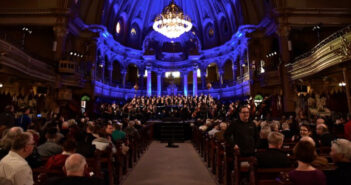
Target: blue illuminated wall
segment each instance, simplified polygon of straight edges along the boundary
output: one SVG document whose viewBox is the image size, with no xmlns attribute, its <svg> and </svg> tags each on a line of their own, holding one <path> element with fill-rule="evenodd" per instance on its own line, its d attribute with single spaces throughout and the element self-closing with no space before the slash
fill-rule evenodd
<svg viewBox="0 0 351 185">
<path fill-rule="evenodd" d="M 86 29 L 96 34 L 97 56 L 94 64 L 95 70 L 92 77 L 96 95 L 111 97 L 128 98 L 137 95 L 157 95 L 157 92 L 144 88 L 137 90 L 112 86 L 97 79 L 97 69 L 100 64 L 112 66 L 113 62 L 119 62 L 122 71 L 126 71 L 127 67 L 131 64 L 136 66 L 140 73 L 144 73 L 146 67 L 155 72 L 180 71 L 185 74 L 193 70 L 195 64 L 201 71 L 205 71 L 208 65 L 212 63 L 216 63 L 219 69 L 223 70 L 224 65 L 227 60 L 245 62 L 243 59 L 246 55 L 249 38 L 247 34 L 266 27 L 275 21 L 268 18 L 263 19 L 258 25 L 242 25 L 242 17 L 239 5 L 240 1 L 212 0 L 199 0 L 185 1 L 175 0 L 176 4 L 183 8 L 185 14 L 189 15 L 194 26 L 193 30 L 176 39 L 168 39 L 152 30 L 152 25 L 154 19 L 170 1 L 166 0 L 154 1 L 156 0 L 129 0 L 127 1 L 110 1 L 105 6 L 104 10 L 103 25 L 86 25 L 78 20 L 72 21 L 78 21 L 82 28 Z M 229 87 L 207 90 L 199 89 L 198 93 L 210 94 L 217 98 L 247 95 L 250 91 L 250 81 L 242 81 Z M 170 42 L 179 42 L 182 48 L 191 49 L 195 49 L 187 46 L 193 44 L 197 47 L 195 52 L 180 51 L 175 53 L 166 51 L 161 46 Z M 192 95 L 194 89 L 183 89 L 183 87 L 178 87 L 178 93 Z M 119 22 L 121 29 L 119 33 L 116 32 L 116 26 Z M 209 35 L 209 29 L 214 29 L 214 36 Z M 156 51 L 153 53 L 147 51 L 151 47 Z M 162 91 L 161 94 L 165 95 L 168 91 Z M 133 35 L 131 31 L 134 27 Z"/>
</svg>

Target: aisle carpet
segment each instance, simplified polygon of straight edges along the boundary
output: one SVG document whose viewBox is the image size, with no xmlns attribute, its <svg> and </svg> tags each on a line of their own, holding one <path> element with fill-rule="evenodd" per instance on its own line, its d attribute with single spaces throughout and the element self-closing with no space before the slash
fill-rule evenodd
<svg viewBox="0 0 351 185">
<path fill-rule="evenodd" d="M 123 183 L 123 185 L 216 185 L 215 181 L 197 153 L 191 143 L 177 143 L 180 148 L 167 148 L 165 143 L 161 143 L 157 141 L 153 141 L 148 150 L 143 155 L 127 178 Z"/>
</svg>

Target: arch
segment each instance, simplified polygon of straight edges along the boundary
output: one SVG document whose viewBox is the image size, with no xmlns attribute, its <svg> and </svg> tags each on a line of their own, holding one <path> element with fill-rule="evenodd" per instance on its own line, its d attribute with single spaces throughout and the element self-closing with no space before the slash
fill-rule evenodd
<svg viewBox="0 0 351 185">
<path fill-rule="evenodd" d="M 224 84 L 227 84 L 225 83 L 233 80 L 233 68 L 232 70 L 233 61 L 231 59 L 227 59 L 224 64 L 222 68 L 224 70 L 223 79 Z"/>
<path fill-rule="evenodd" d="M 211 83 L 215 83 L 213 84 L 211 85 L 217 85 L 215 84 L 219 82 L 219 71 L 218 71 L 219 69 L 218 64 L 215 62 L 211 62 L 213 63 L 208 64 L 206 68 L 206 80 Z"/>
<path fill-rule="evenodd" d="M 137 65 L 133 63 L 129 63 L 127 66 L 126 81 L 126 88 L 131 88 L 136 84 L 138 79 L 137 74 L 138 70 Z"/>
<path fill-rule="evenodd" d="M 130 42 L 128 42 L 130 47 L 134 48 L 135 49 L 140 49 L 142 48 L 138 48 L 142 45 L 140 44 L 141 42 L 141 35 L 142 37 L 141 28 L 139 24 L 141 23 L 133 22 L 135 23 L 132 23 L 128 32 L 128 37 Z M 135 30 L 135 34 L 134 32 Z"/>
<path fill-rule="evenodd" d="M 113 85 L 117 85 L 121 87 L 122 85 L 122 79 L 123 81 L 122 75 L 120 71 L 121 71 L 123 66 L 122 66 L 118 60 L 114 60 L 112 64 L 113 69 L 112 76 L 112 83 Z"/>
</svg>

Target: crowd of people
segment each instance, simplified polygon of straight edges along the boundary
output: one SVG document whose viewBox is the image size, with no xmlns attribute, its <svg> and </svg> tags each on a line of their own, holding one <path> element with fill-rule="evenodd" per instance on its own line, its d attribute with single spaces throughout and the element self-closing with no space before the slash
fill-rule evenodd
<svg viewBox="0 0 351 185">
<path fill-rule="evenodd" d="M 214 138 L 223 142 L 228 146 L 239 152 L 242 157 L 252 156 L 256 157 L 258 168 L 283 168 L 296 167 L 289 175 L 290 181 L 294 184 L 312 184 L 320 185 L 327 184 L 332 185 L 336 184 L 345 185 L 350 183 L 351 165 L 351 141 L 344 138 L 337 138 L 338 135 L 329 131 L 324 119 L 320 118 L 316 119 L 314 123 L 307 124 L 290 119 L 272 120 L 273 119 L 260 120 L 250 119 L 250 114 L 251 110 L 249 105 L 243 105 L 238 108 L 238 118 L 234 119 L 227 123 L 220 120 L 207 119 L 198 129 L 212 137 L 215 132 L 225 137 L 219 137 L 215 134 Z M 294 145 L 293 150 L 289 151 L 281 147 L 288 143 Z M 351 125 L 350 121 L 344 125 L 345 129 Z M 218 127 L 222 124 L 228 124 L 228 127 Z M 326 173 L 321 170 L 328 169 Z M 327 153 L 321 151 L 327 149 Z"/>
<path fill-rule="evenodd" d="M 220 141 L 225 143 L 240 151 L 241 156 L 257 156 L 259 167 L 284 167 L 295 165 L 282 150 L 283 143 L 287 141 L 296 143 L 292 154 L 297 161 L 295 170 L 290 172 L 291 180 L 296 184 L 327 184 L 343 184 L 351 182 L 348 174 L 351 174 L 351 121 L 336 124 L 329 119 L 318 117 L 311 119 L 303 119 L 299 116 L 289 115 L 283 115 L 278 118 L 273 118 L 270 113 L 268 103 L 264 102 L 257 106 L 253 101 L 237 101 L 230 103 L 224 103 L 208 95 L 202 95 L 194 97 L 188 96 L 136 97 L 123 105 L 102 103 L 94 115 L 82 114 L 70 119 L 59 114 L 53 114 L 42 119 L 33 121 L 30 115 L 30 108 L 21 108 L 22 115 L 15 116 L 14 105 L 8 105 L 0 115 L 0 132 L 1 136 L 0 145 L 0 184 L 25 185 L 33 185 L 32 169 L 43 166 L 47 169 L 61 169 L 65 167 L 67 176 L 82 176 L 86 164 L 85 158 L 92 157 L 96 149 L 104 151 L 108 146 L 112 146 L 112 152 L 116 152 L 115 143 L 122 141 L 123 154 L 129 150 L 127 136 L 140 137 L 139 132 L 148 120 L 171 118 L 175 119 L 192 120 L 196 123 L 200 123 L 199 129 Z M 336 170 L 326 176 L 319 168 L 328 165 L 329 161 L 325 157 L 317 156 L 316 148 L 327 147 L 331 148 L 330 157 L 337 166 Z M 70 177 L 73 182 L 86 182 L 93 185 L 96 181 L 88 181 L 84 178 Z M 342 126 L 343 131 L 341 135 L 333 128 Z M 67 181 L 61 179 L 56 182 L 49 182 L 53 184 L 62 184 Z"/>
</svg>

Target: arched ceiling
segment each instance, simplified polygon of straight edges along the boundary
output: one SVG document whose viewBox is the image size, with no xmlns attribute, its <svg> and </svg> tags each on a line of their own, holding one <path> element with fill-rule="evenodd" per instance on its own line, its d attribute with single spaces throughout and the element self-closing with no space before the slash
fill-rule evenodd
<svg viewBox="0 0 351 185">
<path fill-rule="evenodd" d="M 163 8 L 167 6 L 171 0 L 88 0 L 80 2 L 81 11 L 80 12 L 81 18 L 88 24 L 101 24 L 106 26 L 109 31 L 120 44 L 137 49 L 142 49 L 144 40 L 153 30 L 152 25 L 156 16 L 162 12 Z M 253 23 L 262 16 L 256 16 L 262 14 L 261 8 L 256 7 L 253 12 L 247 8 L 257 4 L 256 0 L 175 0 L 175 3 L 181 7 L 185 13 L 191 18 L 193 25 L 193 31 L 200 40 L 202 49 L 207 49 L 222 45 L 230 39 L 240 25 L 244 24 L 249 20 L 254 19 Z M 116 27 L 118 23 L 120 27 L 119 33 L 116 32 Z M 245 14 L 247 17 L 243 18 Z M 246 12 L 251 11 L 251 13 Z"/>
</svg>

